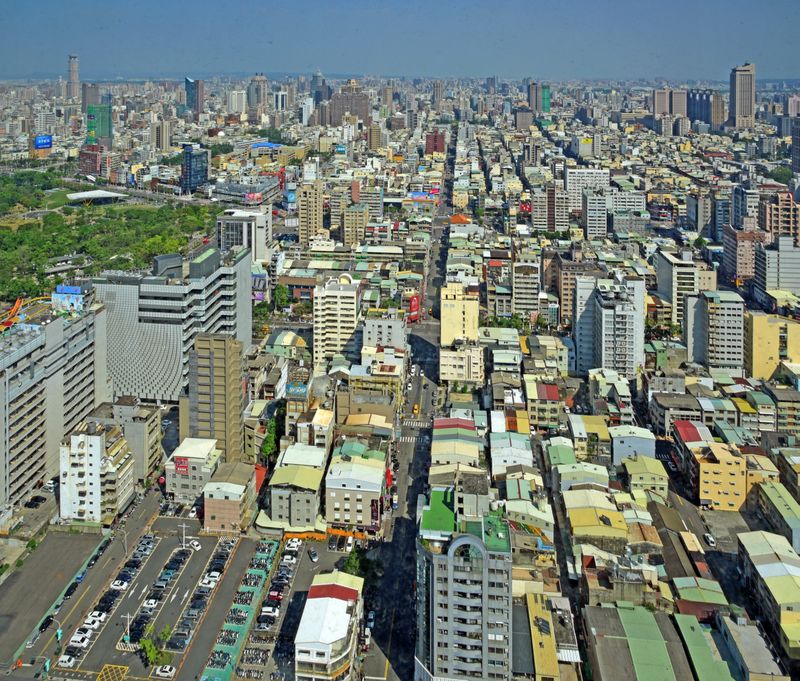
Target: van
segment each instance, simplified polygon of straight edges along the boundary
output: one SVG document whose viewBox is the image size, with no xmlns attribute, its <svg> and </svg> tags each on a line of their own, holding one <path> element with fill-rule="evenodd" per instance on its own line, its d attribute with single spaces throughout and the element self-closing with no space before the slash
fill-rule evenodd
<svg viewBox="0 0 800 681">
<path fill-rule="evenodd" d="M 352 536 L 348 536 L 346 542 L 345 549 L 348 553 L 352 551 L 354 545 L 354 541 Z"/>
</svg>

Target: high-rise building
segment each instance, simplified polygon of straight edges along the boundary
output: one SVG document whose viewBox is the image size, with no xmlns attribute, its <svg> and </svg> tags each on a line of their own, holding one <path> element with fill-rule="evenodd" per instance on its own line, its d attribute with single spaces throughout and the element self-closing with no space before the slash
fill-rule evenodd
<svg viewBox="0 0 800 681">
<path fill-rule="evenodd" d="M 677 254 L 659 250 L 654 258 L 658 295 L 671 305 L 672 324 L 682 325 L 684 320 L 685 299 L 686 295 L 695 295 L 702 291 L 713 290 L 717 289 L 716 271 L 707 267 L 706 263 L 693 260 L 691 251 L 683 251 Z"/>
<path fill-rule="evenodd" d="M 512 295 L 512 314 L 520 314 L 524 320 L 530 319 L 530 314 L 539 310 L 539 294 L 541 290 L 541 251 L 532 249 L 519 251 L 515 255 L 511 273 Z"/>
<path fill-rule="evenodd" d="M 272 241 L 272 210 L 270 205 L 264 210 L 250 210 L 228 209 L 218 216 L 216 222 L 217 244 L 222 253 L 235 249 L 250 249 L 253 262 L 262 262 L 268 258 L 268 246 Z"/>
<path fill-rule="evenodd" d="M 370 112 L 370 101 L 368 93 L 364 92 L 356 80 L 351 79 L 335 94 L 330 98 L 330 111 L 331 125 L 336 126 L 341 125 L 346 114 L 354 115 L 365 124 L 369 125 L 371 121 Z"/>
<path fill-rule="evenodd" d="M 256 74 L 249 83 L 247 89 L 247 109 L 266 108 L 268 101 L 268 82 L 266 78 L 263 74 Z"/>
<path fill-rule="evenodd" d="M 441 288 L 440 297 L 441 322 L 440 331 L 440 346 L 449 347 L 456 341 L 478 341 L 479 313 L 479 299 L 477 295 L 473 295 L 467 291 L 463 284 L 455 282 L 450 282 Z"/>
<path fill-rule="evenodd" d="M 529 108 L 534 112 L 538 114 L 543 113 L 549 113 L 551 107 L 550 86 L 535 82 L 529 82 L 527 88 L 527 100 Z"/>
<path fill-rule="evenodd" d="M 582 194 L 582 219 L 585 237 L 587 240 L 598 239 L 603 239 L 607 236 L 608 228 L 608 221 L 607 198 L 604 190 L 592 189 L 585 189 Z"/>
<path fill-rule="evenodd" d="M 135 484 L 134 457 L 120 427 L 116 425 L 108 426 L 92 421 L 79 423 L 60 446 L 59 502 L 61 519 L 110 526 L 127 507 L 134 498 Z"/>
<path fill-rule="evenodd" d="M 228 112 L 235 114 L 240 114 L 246 112 L 247 108 L 247 92 L 244 90 L 233 90 L 228 93 Z"/>
<path fill-rule="evenodd" d="M 800 295 L 800 247 L 796 247 L 794 238 L 790 236 L 778 236 L 771 245 L 756 244 L 755 261 L 754 292 L 757 299 L 763 301 L 767 291 L 776 290 L 787 291 L 795 295 Z"/>
<path fill-rule="evenodd" d="M 687 104 L 687 117 L 693 121 L 697 120 L 705 122 L 710 125 L 712 130 L 719 130 L 725 122 L 725 102 L 723 97 L 718 91 L 707 89 L 692 89 L 688 91 Z"/>
<path fill-rule="evenodd" d="M 733 188 L 731 210 L 731 223 L 734 227 L 741 228 L 748 226 L 755 226 L 757 222 L 759 209 L 760 195 L 758 190 L 749 188 L 741 184 L 738 184 Z"/>
<path fill-rule="evenodd" d="M 793 173 L 800 174 L 800 118 L 793 121 L 791 135 L 791 168 Z"/>
<path fill-rule="evenodd" d="M 746 63 L 742 66 L 733 67 L 730 74 L 730 92 L 729 121 L 736 129 L 751 129 L 755 126 L 756 104 L 756 68 L 754 64 Z"/>
<path fill-rule="evenodd" d="M 360 312 L 360 288 L 347 273 L 336 278 L 331 278 L 323 285 L 316 286 L 313 299 L 313 350 L 314 372 L 318 375 L 326 373 L 328 364 L 335 355 L 343 355 L 356 356 L 361 345 L 357 334 Z"/>
<path fill-rule="evenodd" d="M 737 375 L 742 375 L 744 364 L 743 346 L 744 302 L 738 293 L 730 291 L 704 291 L 686 297 L 683 335 L 689 361 L 696 362 L 712 370 L 718 369 Z"/>
<path fill-rule="evenodd" d="M 670 90 L 669 99 L 670 115 L 677 116 L 687 117 L 687 91 L 682 89 L 675 89 Z"/>
<path fill-rule="evenodd" d="M 99 404 L 110 399 L 111 393 L 106 364 L 107 344 L 106 307 L 95 302 L 88 286 L 58 287 L 52 298 L 52 310 L 27 323 L 11 325 L 0 337 L 0 525 L 7 527 L 14 508 L 19 508 L 37 486 L 59 473 L 59 449 L 62 439 Z"/>
<path fill-rule="evenodd" d="M 433 83 L 433 91 L 431 103 L 432 107 L 435 111 L 439 111 L 441 107 L 444 100 L 444 85 L 443 81 L 439 80 L 435 80 Z"/>
<path fill-rule="evenodd" d="M 86 144 L 91 145 L 98 144 L 110 150 L 113 144 L 113 134 L 112 105 L 109 103 L 92 104 L 87 107 L 86 118 L 86 125 L 87 133 Z"/>
<path fill-rule="evenodd" d="M 81 94 L 79 72 L 79 58 L 75 55 L 68 55 L 68 77 L 66 89 L 66 98 L 69 100 L 77 100 Z"/>
<path fill-rule="evenodd" d="M 447 680 L 464 681 L 468 679 L 510 679 L 512 654 L 512 554 L 508 523 L 500 513 L 487 509 L 469 516 L 456 500 L 458 493 L 454 487 L 433 487 L 422 511 L 417 544 L 415 681 Z"/>
<path fill-rule="evenodd" d="M 546 206 L 547 232 L 563 232 L 569 229 L 569 219 L 570 209 L 569 196 L 566 190 L 554 184 L 549 184 L 546 189 Z"/>
<path fill-rule="evenodd" d="M 769 235 L 765 232 L 752 227 L 738 229 L 727 223 L 723 229 L 722 243 L 723 247 L 723 270 L 727 279 L 732 282 L 739 284 L 753 278 L 755 274 L 755 257 L 756 243 L 767 243 Z"/>
<path fill-rule="evenodd" d="M 434 153 L 445 153 L 445 133 L 441 130 L 436 130 L 426 134 L 425 154 L 426 156 Z"/>
<path fill-rule="evenodd" d="M 356 246 L 364 241 L 367 223 L 369 222 L 369 209 L 367 205 L 363 203 L 356 203 L 345 208 L 343 212 L 343 243 L 347 246 Z"/>
<path fill-rule="evenodd" d="M 100 91 L 98 85 L 89 83 L 81 83 L 81 113 L 86 114 L 88 105 L 95 105 L 100 104 Z"/>
<path fill-rule="evenodd" d="M 796 202 L 791 192 L 786 189 L 767 196 L 760 197 L 758 208 L 758 228 L 771 235 L 771 240 L 782 235 L 793 236 L 796 240 L 800 232 L 800 203 Z"/>
<path fill-rule="evenodd" d="M 367 148 L 371 151 L 378 151 L 382 145 L 382 130 L 379 123 L 372 123 L 367 130 Z"/>
<path fill-rule="evenodd" d="M 190 194 L 209 181 L 210 154 L 209 150 L 201 148 L 199 144 L 185 144 L 183 147 L 183 159 L 181 167 L 181 189 L 184 194 Z"/>
<path fill-rule="evenodd" d="M 660 116 L 670 113 L 670 92 L 668 88 L 662 88 L 660 89 L 654 89 L 652 93 L 652 112 L 654 116 Z"/>
<path fill-rule="evenodd" d="M 608 169 L 588 168 L 577 168 L 567 166 L 564 172 L 564 185 L 568 195 L 569 205 L 569 211 L 580 211 L 582 207 L 582 197 L 584 189 L 600 189 L 604 190 L 610 187 L 610 172 Z"/>
<path fill-rule="evenodd" d="M 324 227 L 323 219 L 323 184 L 319 179 L 312 182 L 303 184 L 298 187 L 296 195 L 298 212 L 299 232 L 299 242 L 301 246 L 307 246 L 313 238 L 322 232 Z"/>
<path fill-rule="evenodd" d="M 223 256 L 217 248 L 209 248 L 192 260 L 185 260 L 178 254 L 157 256 L 150 272 L 109 271 L 94 279 L 93 284 L 97 299 L 105 304 L 108 318 L 108 370 L 117 394 L 133 396 L 152 401 L 177 402 L 186 391 L 189 373 L 189 353 L 199 333 L 225 334 L 233 336 L 249 348 L 252 332 L 251 261 L 248 249 Z"/>
<path fill-rule="evenodd" d="M 745 375 L 760 380 L 770 380 L 778 369 L 781 362 L 800 363 L 800 322 L 777 315 L 756 311 L 745 311 L 744 316 L 744 357 Z"/>
<path fill-rule="evenodd" d="M 193 111 L 196 119 L 204 110 L 204 104 L 205 96 L 204 81 L 202 80 L 186 77 L 184 83 L 186 98 L 186 106 Z"/>
<path fill-rule="evenodd" d="M 160 120 L 155 122 L 151 126 L 151 144 L 153 148 L 162 151 L 169 151 L 171 148 L 171 122 L 168 120 Z"/>
<path fill-rule="evenodd" d="M 243 343 L 232 335 L 200 333 L 196 336 L 193 348 L 189 355 L 189 369 L 188 396 L 181 398 L 181 440 L 186 437 L 216 440 L 226 462 L 243 461 L 243 415 L 248 394 L 243 361 Z"/>
</svg>

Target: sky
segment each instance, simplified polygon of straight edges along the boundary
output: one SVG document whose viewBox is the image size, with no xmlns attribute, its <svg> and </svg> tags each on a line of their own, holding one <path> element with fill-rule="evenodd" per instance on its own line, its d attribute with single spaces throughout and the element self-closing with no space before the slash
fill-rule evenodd
<svg viewBox="0 0 800 681">
<path fill-rule="evenodd" d="M 758 78 L 800 78 L 795 39 L 800 19 L 800 0 L 673 0 L 655 3 L 644 0 L 563 0 L 545 3 L 540 0 L 371 0 L 193 0 L 186 2 L 143 0 L 122 1 L 4 0 L 0 22 L 0 79 L 66 77 L 67 54 L 79 55 L 82 79 L 157 78 L 266 72 L 386 75 L 390 76 L 535 78 L 552 80 L 609 79 L 727 80 L 731 66 L 749 61 L 756 63 Z"/>
</svg>

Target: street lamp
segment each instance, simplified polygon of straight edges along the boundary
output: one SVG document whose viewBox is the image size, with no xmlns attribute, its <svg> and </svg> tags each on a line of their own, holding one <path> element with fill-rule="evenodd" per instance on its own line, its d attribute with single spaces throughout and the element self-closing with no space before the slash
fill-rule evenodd
<svg viewBox="0 0 800 681">
<path fill-rule="evenodd" d="M 119 528 L 119 532 L 123 535 L 123 542 L 125 555 L 127 556 L 128 551 L 127 538 L 127 531 Z"/>
</svg>

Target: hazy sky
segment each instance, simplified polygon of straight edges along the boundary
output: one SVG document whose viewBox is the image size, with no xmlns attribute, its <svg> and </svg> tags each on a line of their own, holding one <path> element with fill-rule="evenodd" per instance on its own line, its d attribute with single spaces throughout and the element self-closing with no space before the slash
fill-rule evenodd
<svg viewBox="0 0 800 681">
<path fill-rule="evenodd" d="M 800 60 L 797 56 L 797 31 L 800 24 L 800 0 L 670 0 L 663 2 L 620 0 L 503 1 L 341 0 L 197 0 L 174 2 L 167 0 L 77 0 L 4 0 L 0 17 L 0 79 L 66 75 L 66 54 L 79 54 L 82 79 L 264 72 L 314 72 L 421 76 L 534 77 L 546 79 L 663 77 L 670 79 L 727 79 L 731 65 L 755 61 L 760 78 L 800 78 Z"/>
</svg>

